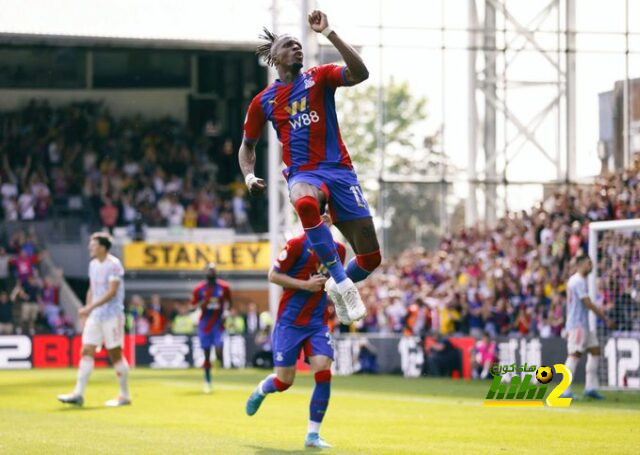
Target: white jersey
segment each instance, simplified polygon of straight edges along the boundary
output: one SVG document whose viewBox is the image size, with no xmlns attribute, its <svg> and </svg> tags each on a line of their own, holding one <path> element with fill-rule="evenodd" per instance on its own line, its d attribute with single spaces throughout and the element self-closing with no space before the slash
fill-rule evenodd
<svg viewBox="0 0 640 455">
<path fill-rule="evenodd" d="M 96 301 L 108 292 L 110 283 L 115 280 L 120 282 L 115 296 L 108 302 L 94 309 L 90 314 L 90 318 L 100 321 L 116 318 L 124 313 L 124 297 L 125 293 L 123 277 L 124 277 L 124 269 L 119 259 L 114 256 L 109 254 L 102 263 L 97 259 L 90 260 L 89 269 L 89 277 L 93 301 Z"/>
<path fill-rule="evenodd" d="M 589 311 L 582 301 L 583 298 L 588 297 L 588 292 L 586 279 L 581 274 L 576 273 L 569 278 L 567 285 L 567 295 L 568 299 L 567 306 L 567 316 L 566 329 L 570 330 L 578 328 L 582 328 L 587 329 L 589 325 L 588 317 Z"/>
</svg>

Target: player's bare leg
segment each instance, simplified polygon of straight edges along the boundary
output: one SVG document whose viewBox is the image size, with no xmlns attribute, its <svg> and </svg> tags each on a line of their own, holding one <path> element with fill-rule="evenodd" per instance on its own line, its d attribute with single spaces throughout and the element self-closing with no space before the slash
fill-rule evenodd
<svg viewBox="0 0 640 455">
<path fill-rule="evenodd" d="M 324 192 L 307 182 L 299 182 L 292 186 L 290 193 L 290 199 L 296 210 L 307 235 L 317 256 L 330 273 L 331 279 L 327 281 L 328 285 L 324 287 L 336 306 L 336 314 L 342 323 L 347 323 L 364 317 L 364 307 L 356 287 L 348 277 L 340 260 L 330 228 L 325 224 L 321 217 L 320 208 L 324 206 L 327 198 Z M 351 305 L 362 310 L 348 313 L 345 305 L 351 301 Z"/>
<path fill-rule="evenodd" d="M 305 440 L 305 447 L 320 448 L 330 448 L 331 446 L 319 436 L 320 428 L 323 419 L 326 413 L 330 397 L 331 375 L 331 358 L 321 355 L 309 357 L 311 371 L 314 375 L 315 385 L 310 402 L 310 416 L 307 433 Z"/>
<path fill-rule="evenodd" d="M 355 282 L 362 281 L 380 265 L 381 261 L 380 248 L 372 218 L 366 218 L 334 223 L 348 241 L 356 253 L 356 257 L 351 260 L 347 266 L 346 271 L 348 276 Z"/>
<path fill-rule="evenodd" d="M 601 352 L 599 347 L 592 347 L 587 349 L 587 357 L 585 369 L 585 385 L 584 396 L 599 400 L 606 398 L 598 391 L 599 386 L 598 373 L 598 366 Z"/>
<path fill-rule="evenodd" d="M 81 349 L 81 357 L 78 368 L 76 385 L 73 392 L 69 394 L 61 394 L 57 396 L 58 400 L 64 403 L 82 406 L 84 401 L 83 396 L 90 376 L 94 367 L 94 358 L 96 350 L 96 345 L 83 345 Z"/>
<path fill-rule="evenodd" d="M 208 349 L 203 349 L 205 356 L 205 360 L 203 364 L 204 378 L 204 382 L 203 389 L 204 393 L 208 394 L 213 391 L 212 383 L 211 370 L 212 366 L 210 358 L 211 348 L 206 348 Z M 224 364 L 223 361 L 223 350 L 222 346 L 218 346 L 220 347 L 215 347 L 215 351 L 216 357 L 219 362 L 220 368 L 222 368 Z"/>
<path fill-rule="evenodd" d="M 365 279 L 378 267 L 381 262 L 380 248 L 376 234 L 374 225 L 371 217 L 341 222 L 337 222 L 336 226 L 345 237 L 355 251 L 356 255 L 348 264 L 346 268 L 346 273 L 349 279 L 355 283 Z M 364 306 L 360 307 L 347 301 L 347 308 L 351 319 L 356 320 L 363 317 L 366 313 Z"/>
<path fill-rule="evenodd" d="M 223 354 L 223 346 L 217 346 L 215 349 L 216 355 L 219 362 L 220 369 L 221 368 L 225 365 L 224 364 L 223 359 L 224 361 Z"/>
<path fill-rule="evenodd" d="M 573 374 L 576 370 L 576 369 L 581 357 L 581 352 L 574 352 L 569 354 L 564 364 Z M 571 386 L 569 386 L 561 396 L 563 398 L 577 398 L 575 394 L 573 394 L 571 390 Z"/>
<path fill-rule="evenodd" d="M 117 398 L 105 402 L 105 406 L 113 407 L 122 406 L 131 404 L 131 402 L 128 385 L 129 366 L 126 359 L 122 354 L 122 350 L 120 346 L 112 349 L 108 350 L 109 357 L 118 377 L 120 392 Z"/>
<path fill-rule="evenodd" d="M 204 380 L 203 391 L 208 394 L 212 392 L 211 369 L 211 363 L 210 359 L 211 349 L 209 348 L 203 348 L 204 358 L 203 367 L 202 365 L 204 376 Z"/>
<path fill-rule="evenodd" d="M 278 392 L 282 392 L 288 389 L 293 384 L 296 372 L 295 365 L 290 367 L 276 367 L 275 374 L 270 374 L 262 381 L 258 385 L 247 400 L 246 407 L 246 413 L 250 416 L 255 415 L 267 394 Z"/>
</svg>

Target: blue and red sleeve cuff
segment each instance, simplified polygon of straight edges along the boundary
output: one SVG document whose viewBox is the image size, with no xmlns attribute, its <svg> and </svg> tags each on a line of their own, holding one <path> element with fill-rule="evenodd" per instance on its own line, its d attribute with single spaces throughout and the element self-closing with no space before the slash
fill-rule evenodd
<svg viewBox="0 0 640 455">
<path fill-rule="evenodd" d="M 341 72 L 341 78 L 342 84 L 347 84 L 346 74 L 347 66 L 343 66 Z"/>
<path fill-rule="evenodd" d="M 253 144 L 257 143 L 258 139 L 256 137 L 255 139 L 251 138 L 246 135 L 244 135 L 243 138 L 243 142 L 250 144 L 254 145 Z"/>
</svg>

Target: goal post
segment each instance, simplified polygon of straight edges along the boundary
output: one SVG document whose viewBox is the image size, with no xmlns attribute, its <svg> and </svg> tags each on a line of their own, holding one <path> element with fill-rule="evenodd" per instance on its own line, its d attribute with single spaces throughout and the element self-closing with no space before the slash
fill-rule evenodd
<svg viewBox="0 0 640 455">
<path fill-rule="evenodd" d="M 596 305 L 601 306 L 616 325 L 614 329 L 609 329 L 591 312 L 589 316 L 589 326 L 597 332 L 602 354 L 600 365 L 599 377 L 602 388 L 640 390 L 640 219 L 595 222 L 589 223 L 589 237 L 588 250 L 594 267 L 588 279 L 589 296 Z"/>
</svg>

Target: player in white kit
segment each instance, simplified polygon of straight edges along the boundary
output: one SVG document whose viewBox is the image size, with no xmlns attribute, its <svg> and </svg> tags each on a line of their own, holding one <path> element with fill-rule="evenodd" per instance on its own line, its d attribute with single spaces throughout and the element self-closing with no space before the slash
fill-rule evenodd
<svg viewBox="0 0 640 455">
<path fill-rule="evenodd" d="M 84 392 L 89 378 L 94 367 L 94 358 L 96 349 L 104 344 L 118 377 L 120 388 L 120 395 L 115 399 L 107 401 L 104 405 L 113 407 L 131 404 L 128 386 L 129 365 L 122 353 L 124 337 L 124 269 L 119 259 L 109 253 L 112 241 L 108 234 L 100 232 L 92 235 L 89 244 L 89 251 L 92 259 L 89 265 L 90 286 L 87 292 L 85 306 L 78 311 L 79 317 L 85 321 L 82 337 L 82 348 L 75 389 L 71 394 L 58 395 L 58 401 L 81 406 L 84 401 Z"/>
<path fill-rule="evenodd" d="M 592 264 L 589 256 L 581 256 L 576 259 L 577 272 L 568 279 L 567 288 L 567 303 L 566 324 L 567 348 L 568 356 L 565 364 L 573 374 L 584 351 L 587 351 L 585 387 L 584 396 L 596 399 L 604 398 L 598 391 L 598 368 L 600 353 L 600 349 L 595 329 L 589 329 L 589 310 L 605 321 L 609 328 L 613 328 L 614 324 L 606 315 L 603 310 L 595 305 L 589 298 L 586 278 L 592 270 Z M 569 386 L 562 396 L 569 398 L 576 398 Z"/>
</svg>

